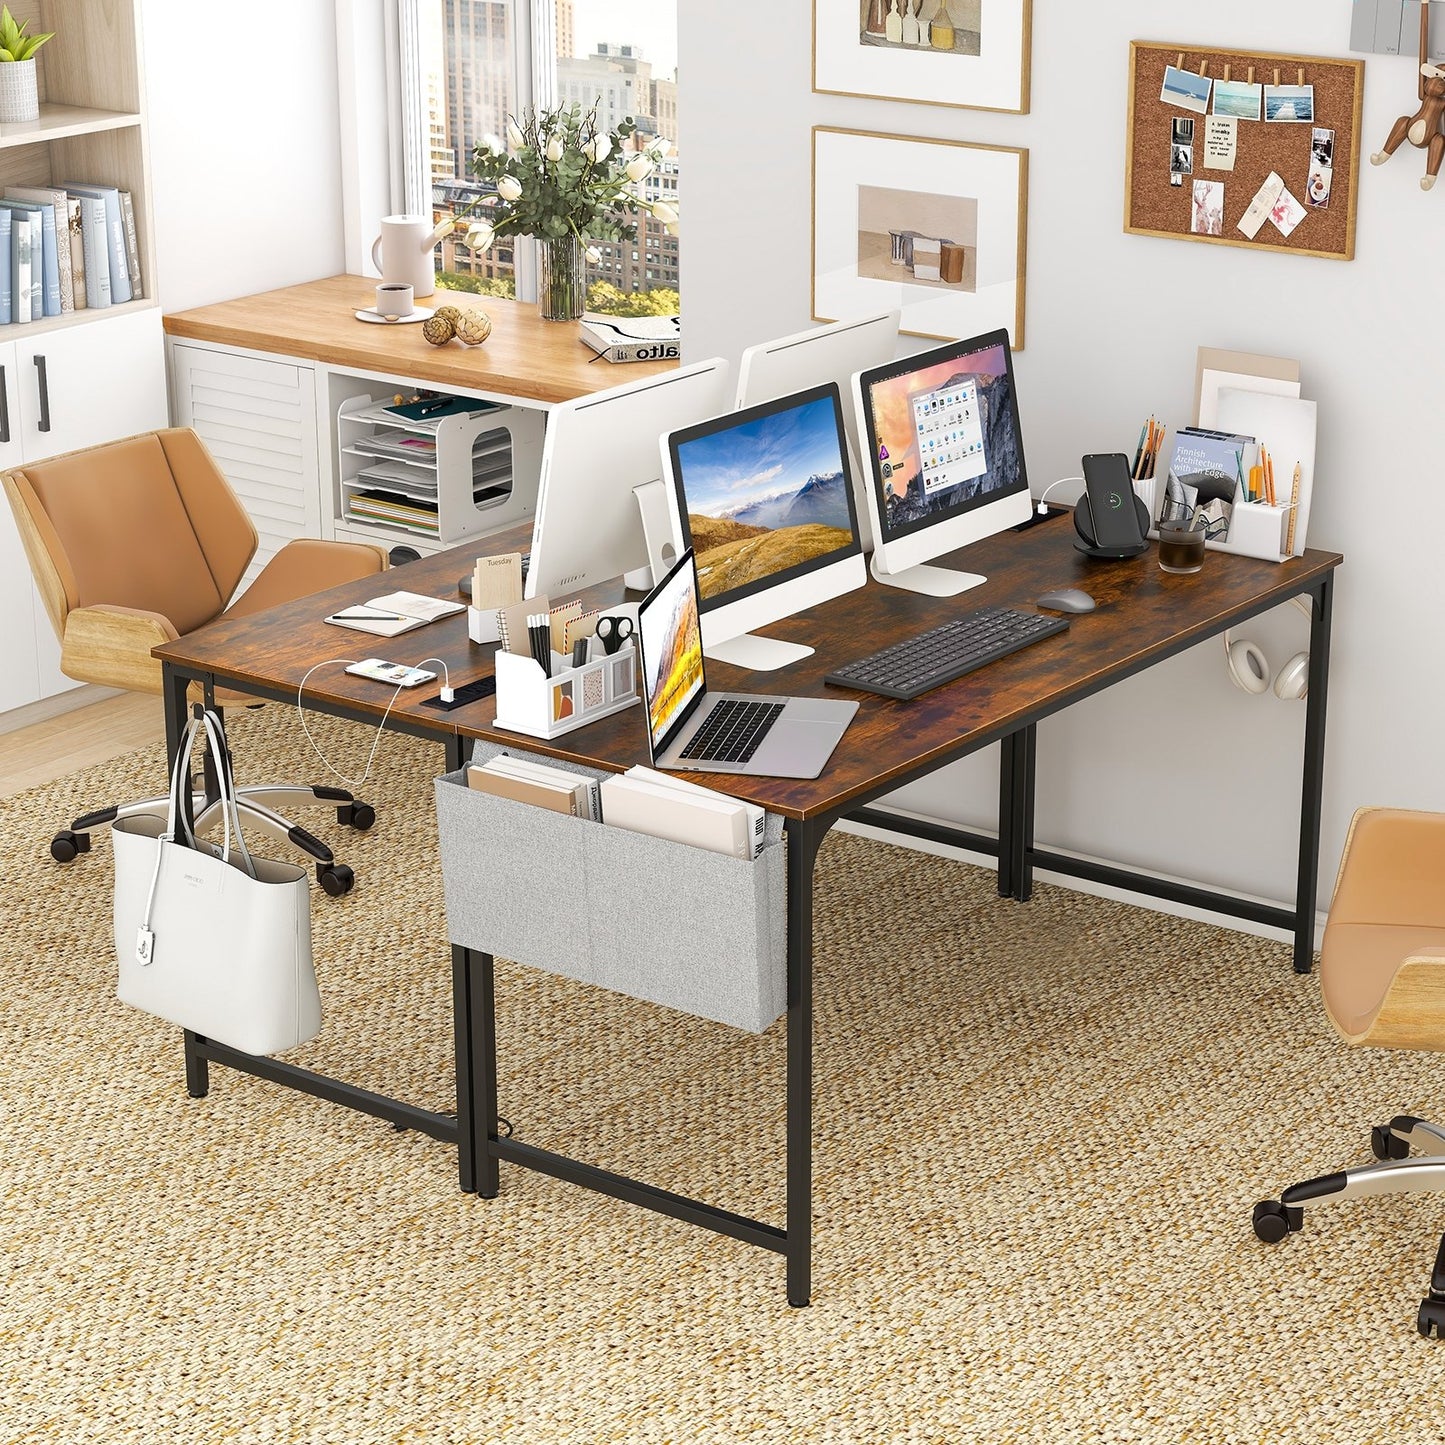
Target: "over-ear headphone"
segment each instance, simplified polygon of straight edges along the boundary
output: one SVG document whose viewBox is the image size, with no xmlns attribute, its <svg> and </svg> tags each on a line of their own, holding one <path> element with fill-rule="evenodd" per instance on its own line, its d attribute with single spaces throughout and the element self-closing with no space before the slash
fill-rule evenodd
<svg viewBox="0 0 1445 1445">
<path fill-rule="evenodd" d="M 1251 640 L 1243 639 L 1230 643 L 1230 631 L 1226 629 L 1224 639 L 1230 676 L 1237 687 L 1251 694 L 1262 694 L 1271 687 L 1271 666 L 1261 648 Z M 1273 678 L 1273 691 L 1277 697 L 1287 700 L 1305 699 L 1308 690 L 1309 656 L 1308 651 L 1299 651 L 1289 658 Z M 1289 600 L 1308 617 L 1312 617 L 1311 603 L 1305 596 L 1297 596 Z"/>
</svg>

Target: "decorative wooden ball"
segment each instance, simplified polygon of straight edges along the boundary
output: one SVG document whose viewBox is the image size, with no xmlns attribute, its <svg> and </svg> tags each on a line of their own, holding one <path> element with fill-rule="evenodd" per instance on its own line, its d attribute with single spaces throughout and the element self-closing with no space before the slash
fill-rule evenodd
<svg viewBox="0 0 1445 1445">
<path fill-rule="evenodd" d="M 435 310 L 434 316 L 450 321 L 455 328 L 463 313 L 460 308 L 451 304 L 444 304 Z"/>
<path fill-rule="evenodd" d="M 451 320 L 434 314 L 422 323 L 422 331 L 425 340 L 434 345 L 440 346 L 449 342 L 457 332 Z"/>
<path fill-rule="evenodd" d="M 453 323 L 456 336 L 468 346 L 479 345 L 486 341 L 493 329 L 491 319 L 482 311 L 466 311 L 459 314 Z"/>
</svg>

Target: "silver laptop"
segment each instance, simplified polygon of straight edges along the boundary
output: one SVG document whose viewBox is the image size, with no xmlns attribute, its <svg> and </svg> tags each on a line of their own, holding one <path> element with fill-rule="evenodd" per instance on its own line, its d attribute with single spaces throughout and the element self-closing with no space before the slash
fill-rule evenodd
<svg viewBox="0 0 1445 1445">
<path fill-rule="evenodd" d="M 694 554 L 689 550 L 639 607 L 638 636 L 651 761 L 658 769 L 801 778 L 818 777 L 857 710 L 858 703 L 810 698 L 709 692 L 706 685 Z"/>
</svg>

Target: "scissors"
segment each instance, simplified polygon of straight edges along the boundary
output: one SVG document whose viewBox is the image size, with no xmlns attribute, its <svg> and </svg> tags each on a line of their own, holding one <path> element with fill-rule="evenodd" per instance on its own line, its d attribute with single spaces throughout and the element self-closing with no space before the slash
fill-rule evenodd
<svg viewBox="0 0 1445 1445">
<path fill-rule="evenodd" d="M 604 615 L 598 618 L 595 631 L 597 636 L 601 639 L 605 652 L 609 655 L 616 653 L 624 642 L 632 636 L 634 631 L 634 624 L 631 618 L 626 616 Z"/>
</svg>

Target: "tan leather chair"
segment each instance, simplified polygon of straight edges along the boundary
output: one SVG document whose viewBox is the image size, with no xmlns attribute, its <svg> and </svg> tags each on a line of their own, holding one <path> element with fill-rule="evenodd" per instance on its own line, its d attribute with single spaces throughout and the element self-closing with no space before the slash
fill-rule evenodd
<svg viewBox="0 0 1445 1445">
<path fill-rule="evenodd" d="M 61 642 L 61 671 L 79 681 L 159 695 L 163 670 L 150 651 L 221 617 L 247 614 L 384 570 L 387 556 L 381 547 L 319 540 L 294 540 L 274 556 L 243 595 L 227 607 L 258 546 L 256 530 L 194 430 L 166 429 L 59 456 L 4 473 L 3 481 L 43 602 Z M 319 881 L 335 897 L 350 890 L 351 870 L 336 863 L 329 847 L 275 810 L 300 804 L 337 809 L 338 820 L 361 830 L 374 822 L 374 810 L 340 788 L 272 785 L 239 789 L 244 820 L 277 840 L 292 843 L 316 859 Z M 148 799 L 87 813 L 57 835 L 50 851 L 64 863 L 89 847 L 88 829 L 164 806 L 165 799 Z M 198 825 L 212 822 L 215 779 L 193 799 Z M 255 701 L 237 694 L 218 693 L 217 700 Z"/>
<path fill-rule="evenodd" d="M 1325 1010 L 1338 1033 L 1350 1044 L 1445 1052 L 1445 814 L 1376 808 L 1357 811 L 1348 833 L 1320 956 L 1320 979 Z M 1302 1228 L 1304 1206 L 1353 1196 L 1445 1190 L 1445 1126 L 1402 1114 L 1371 1130 L 1371 1148 L 1379 1163 L 1347 1169 L 1296 1184 L 1254 1207 L 1254 1229 L 1259 1238 L 1271 1244 Z M 1417 1319 L 1420 1334 L 1445 1338 L 1445 1242 L 1442 1238 L 1428 1296 L 1422 1301 Z"/>
</svg>

